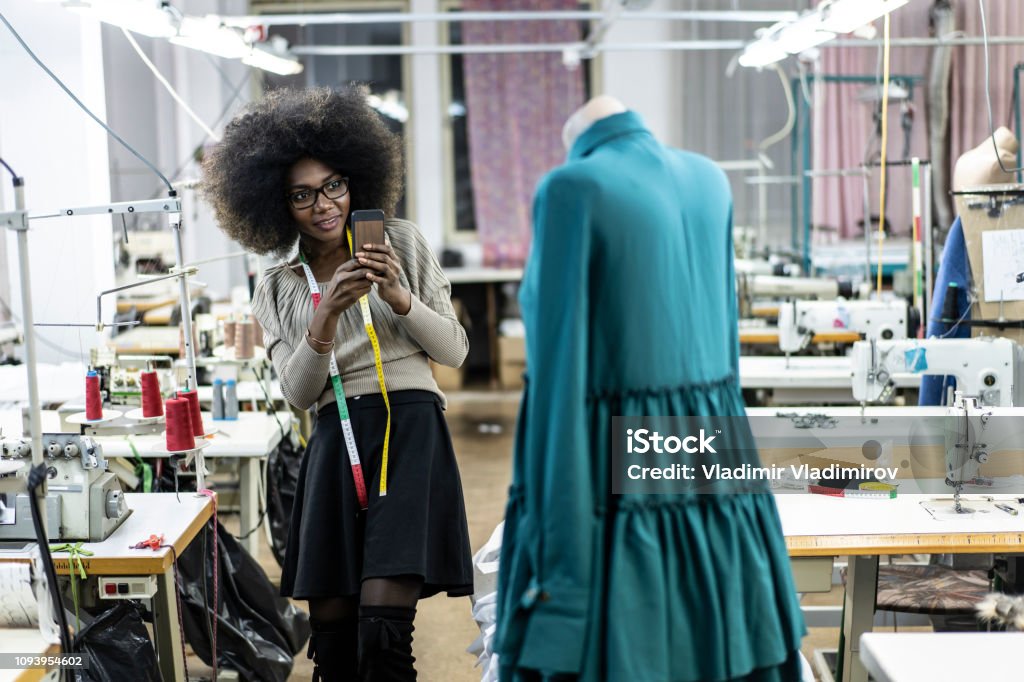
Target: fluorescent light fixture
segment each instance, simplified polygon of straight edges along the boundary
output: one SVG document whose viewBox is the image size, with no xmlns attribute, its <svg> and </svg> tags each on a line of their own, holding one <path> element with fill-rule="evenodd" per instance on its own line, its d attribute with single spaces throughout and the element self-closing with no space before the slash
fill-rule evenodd
<svg viewBox="0 0 1024 682">
<path fill-rule="evenodd" d="M 177 20 L 166 3 L 159 0 L 70 0 L 63 3 L 64 7 L 82 15 L 149 37 L 169 38 L 177 34 Z"/>
<path fill-rule="evenodd" d="M 376 110 L 383 115 L 401 123 L 405 123 L 408 119 L 409 113 L 405 105 L 400 101 L 398 91 L 390 90 L 382 97 L 372 94 L 367 97 L 367 101 L 370 107 Z"/>
<path fill-rule="evenodd" d="M 759 68 L 787 59 L 788 54 L 779 41 L 779 35 L 784 25 L 781 21 L 767 29 L 759 30 L 757 39 L 753 42 L 746 45 L 743 52 L 739 58 L 739 64 L 744 67 Z"/>
<path fill-rule="evenodd" d="M 827 0 L 817 7 L 822 17 L 821 29 L 839 34 L 850 33 L 863 26 L 872 22 L 890 12 L 907 4 L 908 0 Z"/>
<path fill-rule="evenodd" d="M 280 75 L 293 75 L 303 72 L 303 65 L 296 57 L 288 52 L 286 39 L 279 36 L 272 36 L 266 44 L 254 44 L 250 52 L 242 58 L 243 63 L 258 68 Z"/>
<path fill-rule="evenodd" d="M 249 54 L 251 50 L 250 46 L 246 43 L 240 30 L 223 26 L 217 17 L 209 16 L 204 18 L 187 17 L 183 18 L 176 36 L 170 38 L 171 43 L 209 53 L 224 58 L 238 59 L 243 58 Z"/>
<path fill-rule="evenodd" d="M 785 24 L 778 34 L 777 42 L 781 48 L 790 54 L 799 54 L 834 38 L 836 34 L 822 29 L 820 20 L 817 12 L 808 12 L 795 21 Z"/>
</svg>

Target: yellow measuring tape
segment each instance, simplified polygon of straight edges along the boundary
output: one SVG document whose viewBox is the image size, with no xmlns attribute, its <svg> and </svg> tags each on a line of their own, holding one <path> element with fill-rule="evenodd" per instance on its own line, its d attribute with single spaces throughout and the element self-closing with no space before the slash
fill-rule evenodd
<svg viewBox="0 0 1024 682">
<path fill-rule="evenodd" d="M 384 377 L 382 359 L 379 345 L 379 341 L 372 322 L 369 304 L 368 295 L 359 298 L 360 308 L 364 325 L 374 353 L 374 362 L 381 391 L 387 411 L 386 429 L 381 462 L 381 471 L 379 491 L 380 498 L 387 495 L 387 474 L 390 434 L 391 430 L 391 409 Z M 354 257 L 353 238 L 352 229 L 346 232 L 351 253 Z"/>
</svg>

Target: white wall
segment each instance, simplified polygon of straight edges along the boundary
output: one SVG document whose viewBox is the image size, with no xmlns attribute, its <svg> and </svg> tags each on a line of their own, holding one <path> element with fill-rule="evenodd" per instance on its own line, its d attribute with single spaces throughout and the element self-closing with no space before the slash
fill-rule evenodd
<svg viewBox="0 0 1024 682">
<path fill-rule="evenodd" d="M 83 113 L 28 56 L 5 27 L 0 27 L 0 71 L 3 75 L 3 89 L 0 95 L 0 154 L 26 181 L 26 202 L 29 212 L 109 202 L 110 194 L 106 133 Z M 52 219 L 32 222 L 29 239 L 31 277 L 30 286 L 36 322 L 95 322 L 95 293 L 113 284 L 111 220 L 106 216 Z M 84 21 L 57 5 L 32 2 L 2 2 L 0 9 L 37 55 L 101 118 L 105 116 L 104 81 L 99 25 Z M 79 349 L 92 347 L 96 333 L 90 329 L 42 328 L 37 329 L 39 359 L 48 362 L 80 358 Z M 0 277 L 8 279 L 11 307 L 19 317 L 22 310 L 15 236 L 6 234 L 7 266 Z M 13 208 L 13 195 L 8 175 L 2 179 L 4 207 Z M 106 320 L 113 316 L 113 304 L 103 307 Z"/>
<path fill-rule="evenodd" d="M 440 80 L 441 58 L 437 55 L 412 55 L 408 61 L 411 74 L 413 110 L 410 115 L 412 143 L 409 158 L 409 186 L 414 196 L 413 207 L 415 214 L 412 219 L 418 225 L 433 248 L 438 252 L 443 247 L 446 191 L 449 179 L 446 175 L 443 144 L 444 106 L 441 97 L 442 89 Z M 432 22 L 415 22 L 410 25 L 410 39 L 413 45 L 437 45 L 440 38 L 437 24 Z M 432 13 L 440 11 L 437 0 L 410 0 L 410 12 Z"/>
<path fill-rule="evenodd" d="M 629 108 L 637 111 L 655 136 L 667 145 L 679 146 L 682 141 L 680 76 L 682 52 L 665 50 L 629 51 L 609 51 L 602 52 L 602 72 L 601 93 L 617 97 Z M 665 42 L 675 40 L 678 22 L 629 20 L 617 22 L 606 34 L 605 43 L 642 43 Z M 655 0 L 648 11 L 663 11 L 678 10 L 678 4 L 664 0 Z"/>
</svg>

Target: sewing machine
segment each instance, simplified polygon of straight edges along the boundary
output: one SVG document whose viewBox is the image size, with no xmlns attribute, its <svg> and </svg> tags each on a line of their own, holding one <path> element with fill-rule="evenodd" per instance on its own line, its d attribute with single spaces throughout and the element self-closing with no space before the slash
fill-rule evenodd
<svg viewBox="0 0 1024 682">
<path fill-rule="evenodd" d="M 853 396 L 860 403 L 884 403 L 889 401 L 895 387 L 895 379 L 911 375 L 942 375 L 956 377 L 958 391 L 967 396 L 976 396 L 981 406 L 1000 406 L 1005 407 L 1024 404 L 1022 373 L 1024 369 L 1024 349 L 1016 343 L 1004 338 L 980 337 L 971 339 L 936 339 L 875 340 L 855 342 L 851 354 Z"/>
<path fill-rule="evenodd" d="M 79 540 L 95 542 L 105 540 L 130 514 L 120 484 L 114 474 L 108 471 L 101 447 L 88 437 L 64 433 L 47 433 L 42 436 L 48 473 L 46 504 L 48 538 L 52 540 Z M 0 540 L 36 540 L 31 514 L 31 500 L 27 488 L 27 479 L 31 464 L 31 440 L 18 438 L 0 439 L 0 492 L 5 500 L 7 509 L 0 527 Z"/>
<path fill-rule="evenodd" d="M 816 334 L 844 331 L 859 333 L 868 340 L 897 340 L 906 338 L 908 329 L 908 305 L 903 299 L 890 301 L 858 300 L 795 300 L 780 304 L 778 318 L 779 349 L 787 354 L 802 351 Z"/>
</svg>

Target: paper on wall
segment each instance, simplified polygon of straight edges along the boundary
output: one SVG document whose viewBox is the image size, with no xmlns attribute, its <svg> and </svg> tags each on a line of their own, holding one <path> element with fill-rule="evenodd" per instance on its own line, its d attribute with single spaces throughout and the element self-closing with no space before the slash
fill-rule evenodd
<svg viewBox="0 0 1024 682">
<path fill-rule="evenodd" d="M 1011 229 L 1009 230 L 990 230 L 982 233 L 982 253 L 984 277 L 984 301 L 988 303 L 1003 301 L 1024 301 L 1024 283 L 1017 283 L 1016 278 L 1018 273 L 1024 272 L 1024 229 Z"/>
</svg>

